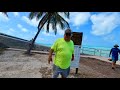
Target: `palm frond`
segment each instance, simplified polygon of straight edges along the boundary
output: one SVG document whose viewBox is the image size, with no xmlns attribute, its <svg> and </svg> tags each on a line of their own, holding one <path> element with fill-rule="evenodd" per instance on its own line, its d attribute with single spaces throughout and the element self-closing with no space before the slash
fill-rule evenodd
<svg viewBox="0 0 120 90">
<path fill-rule="evenodd" d="M 69 23 L 62 17 L 58 14 L 58 16 L 61 21 L 62 23 L 63 21 L 64 27 L 70 28 Z"/>
<path fill-rule="evenodd" d="M 29 15 L 29 19 L 32 19 L 37 16 L 38 12 L 31 12 Z"/>
<path fill-rule="evenodd" d="M 49 33 L 49 30 L 50 24 L 52 20 L 51 21 L 52 17 L 51 19 L 52 15 L 53 14 L 49 14 L 48 20 L 47 23 L 47 28 L 46 32 Z"/>
<path fill-rule="evenodd" d="M 70 12 L 63 12 L 65 17 L 67 17 L 69 19 L 70 14 L 68 13 Z"/>
<path fill-rule="evenodd" d="M 38 25 L 38 29 L 40 29 L 42 26 L 43 28 L 43 26 L 47 21 L 49 14 L 47 12 L 42 18 L 39 23 Z"/>
<path fill-rule="evenodd" d="M 36 19 L 39 20 L 41 17 L 42 19 L 42 17 L 44 13 L 45 12 L 39 12 L 37 15 Z"/>
<path fill-rule="evenodd" d="M 8 17 L 8 16 L 7 12 L 1 12 L 4 14 Z"/>
<path fill-rule="evenodd" d="M 57 22 L 57 24 L 61 27 L 59 28 L 64 29 L 65 27 L 70 28 L 69 25 L 69 23 L 62 17 L 57 13 L 55 14 L 55 18 Z"/>
<path fill-rule="evenodd" d="M 57 33 L 57 29 L 56 25 L 59 25 L 61 29 L 65 29 L 63 28 L 68 27 L 69 29 L 69 24 L 63 17 L 59 15 L 59 13 L 63 13 L 64 16 L 68 18 L 69 18 L 69 12 L 31 12 L 29 15 L 29 19 L 33 19 L 35 16 L 37 20 L 40 20 L 38 25 L 38 29 L 39 29 L 43 26 L 45 25 L 42 25 L 46 23 L 47 25 L 46 26 L 46 30 L 47 28 L 46 32 L 49 32 L 50 24 L 52 25 L 52 29 L 54 30 L 55 34 Z"/>
</svg>

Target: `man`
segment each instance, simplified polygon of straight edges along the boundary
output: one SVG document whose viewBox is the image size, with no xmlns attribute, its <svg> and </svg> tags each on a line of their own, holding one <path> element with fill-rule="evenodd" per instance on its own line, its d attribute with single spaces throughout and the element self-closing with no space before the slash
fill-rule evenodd
<svg viewBox="0 0 120 90">
<path fill-rule="evenodd" d="M 114 48 L 111 49 L 109 56 L 109 58 L 112 52 L 112 69 L 115 69 L 116 63 L 117 60 L 118 62 L 118 55 L 120 52 L 120 50 L 117 48 L 120 47 L 116 44 L 115 43 Z"/>
<path fill-rule="evenodd" d="M 55 57 L 53 63 L 53 78 L 57 78 L 60 73 L 62 77 L 63 78 L 67 78 L 69 74 L 70 70 L 71 59 L 72 60 L 74 60 L 74 44 L 72 40 L 71 41 L 71 36 L 72 34 L 71 29 L 66 29 L 64 34 L 64 38 L 60 38 L 56 40 L 54 44 L 52 46 L 50 50 L 48 61 L 49 65 L 52 60 L 52 53 L 55 52 Z"/>
</svg>

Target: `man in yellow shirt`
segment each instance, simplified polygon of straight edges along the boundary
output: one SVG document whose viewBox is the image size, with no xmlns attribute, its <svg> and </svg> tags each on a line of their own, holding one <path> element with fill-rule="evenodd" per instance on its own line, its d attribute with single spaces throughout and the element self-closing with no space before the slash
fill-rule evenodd
<svg viewBox="0 0 120 90">
<path fill-rule="evenodd" d="M 52 46 L 50 50 L 48 61 L 49 65 L 52 60 L 52 53 L 55 52 L 55 55 L 53 63 L 53 78 L 57 78 L 60 73 L 62 77 L 63 78 L 67 78 L 68 74 L 69 76 L 70 68 L 71 60 L 74 60 L 74 44 L 72 40 L 71 41 L 71 36 L 72 34 L 71 29 L 66 29 L 65 31 L 64 38 L 60 38 L 56 40 L 54 44 Z"/>
</svg>

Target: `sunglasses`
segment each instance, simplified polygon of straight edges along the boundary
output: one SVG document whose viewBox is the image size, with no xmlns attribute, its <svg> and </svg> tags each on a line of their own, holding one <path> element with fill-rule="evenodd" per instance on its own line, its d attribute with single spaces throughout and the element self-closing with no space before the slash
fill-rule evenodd
<svg viewBox="0 0 120 90">
<path fill-rule="evenodd" d="M 66 33 L 66 36 L 71 36 L 71 33 Z"/>
</svg>

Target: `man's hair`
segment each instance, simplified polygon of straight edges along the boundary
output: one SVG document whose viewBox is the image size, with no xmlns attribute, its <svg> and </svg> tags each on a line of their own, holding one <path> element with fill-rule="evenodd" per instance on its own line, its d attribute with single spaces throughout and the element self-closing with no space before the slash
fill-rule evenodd
<svg viewBox="0 0 120 90">
<path fill-rule="evenodd" d="M 72 31 L 70 28 L 68 28 L 65 30 L 65 34 L 68 33 L 70 33 L 71 35 Z"/>
</svg>

